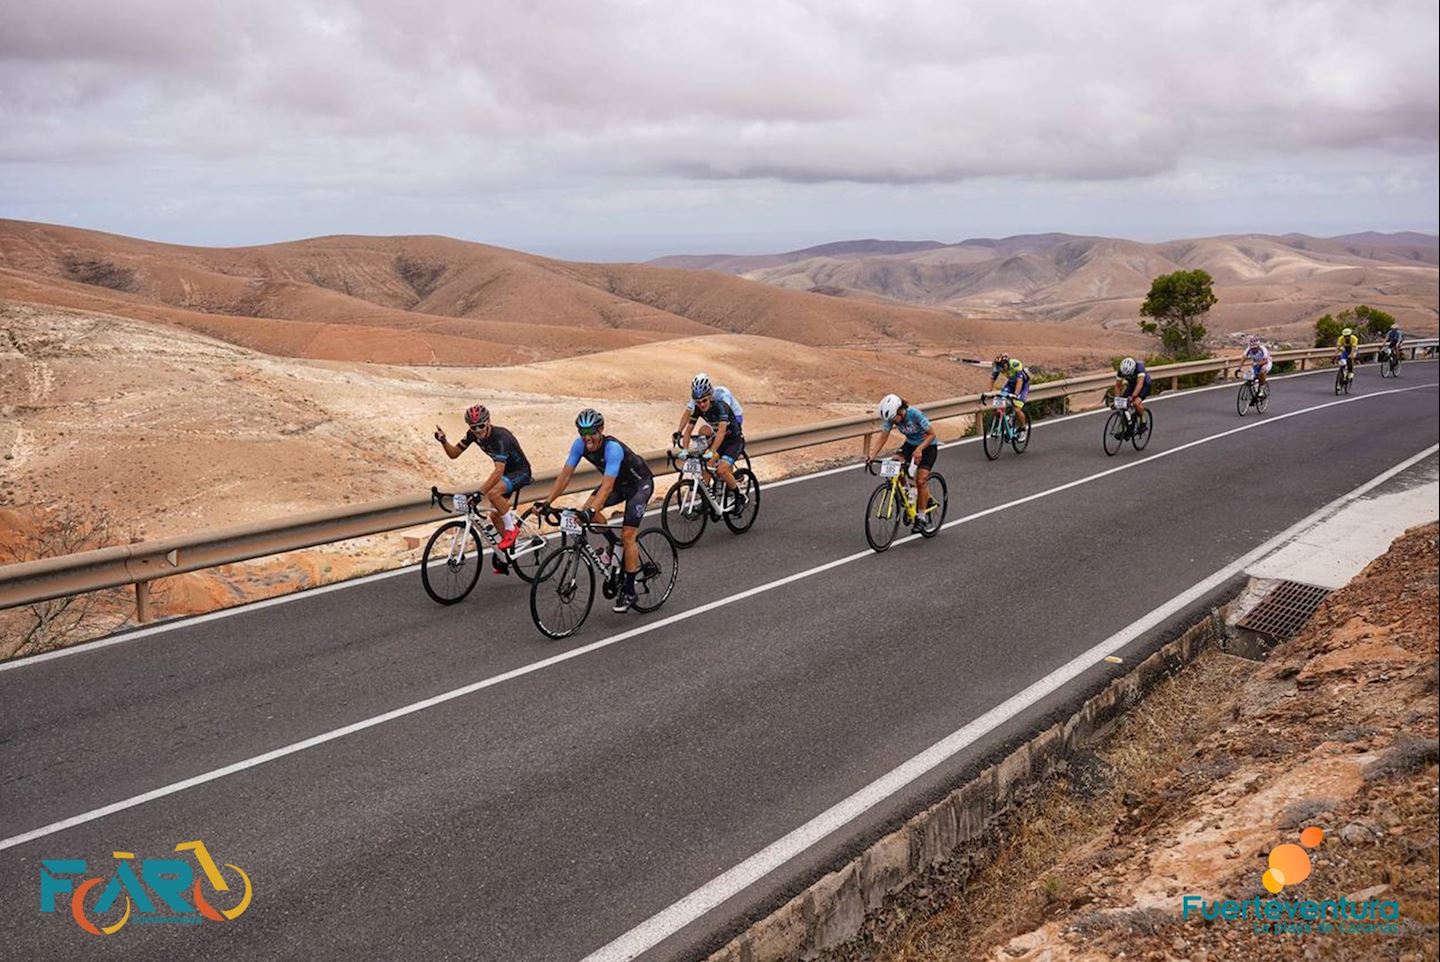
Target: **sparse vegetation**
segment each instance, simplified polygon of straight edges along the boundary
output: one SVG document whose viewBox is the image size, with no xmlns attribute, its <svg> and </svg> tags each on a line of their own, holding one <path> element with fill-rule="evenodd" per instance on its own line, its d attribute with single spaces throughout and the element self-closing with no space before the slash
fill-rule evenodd
<svg viewBox="0 0 1440 962">
<path fill-rule="evenodd" d="M 440 279 L 448 269 L 447 264 L 424 260 L 402 253 L 395 258 L 394 264 L 397 275 L 414 291 L 418 298 L 422 299 L 430 295 L 436 288 Z"/>
<path fill-rule="evenodd" d="M 104 259 L 82 254 L 68 254 L 61 257 L 60 264 L 67 278 L 81 283 L 126 292 L 133 292 L 139 289 L 135 276 L 135 270 Z"/>
<path fill-rule="evenodd" d="M 1382 337 L 1396 322 L 1396 318 L 1387 312 L 1361 304 L 1341 311 L 1336 316 L 1326 313 L 1315 321 L 1315 346 L 1322 347 L 1334 344 L 1345 327 L 1356 329 L 1362 340 L 1373 340 Z"/>
<path fill-rule="evenodd" d="M 1159 336 L 1167 354 L 1177 358 L 1200 356 L 1200 346 L 1207 334 L 1202 319 L 1217 300 L 1213 290 L 1213 279 L 1205 270 L 1180 271 L 1155 278 L 1140 311 L 1141 315 L 1155 320 L 1140 322 L 1145 333 Z"/>
</svg>

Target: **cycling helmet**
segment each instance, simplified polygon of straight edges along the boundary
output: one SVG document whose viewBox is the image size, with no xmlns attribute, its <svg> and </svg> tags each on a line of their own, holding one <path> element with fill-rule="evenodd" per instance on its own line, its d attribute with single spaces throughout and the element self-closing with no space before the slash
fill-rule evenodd
<svg viewBox="0 0 1440 962">
<path fill-rule="evenodd" d="M 691 385 L 691 390 L 692 398 L 696 400 L 701 399 L 712 392 L 712 384 L 708 375 L 702 372 L 697 374 L 692 380 Z"/>
<path fill-rule="evenodd" d="M 464 416 L 465 421 L 471 428 L 482 427 L 490 422 L 490 415 L 486 407 L 479 404 L 474 404 L 465 411 Z"/>
<path fill-rule="evenodd" d="M 1353 336 L 1353 329 L 1348 327 L 1342 330 L 1341 335 L 1343 337 L 1348 337 Z"/>
<path fill-rule="evenodd" d="M 1009 363 L 1010 359 L 1008 353 L 1003 352 L 996 355 L 994 362 L 996 367 L 1002 367 Z"/>
<path fill-rule="evenodd" d="M 887 394 L 880 402 L 878 406 L 878 412 L 879 416 L 883 421 L 888 422 L 892 420 L 899 411 L 902 405 L 902 400 L 898 395 L 892 394 Z"/>
<path fill-rule="evenodd" d="M 1135 372 L 1136 366 L 1136 360 L 1132 357 L 1125 357 L 1121 362 L 1119 368 L 1119 372 L 1122 376 L 1129 377 Z"/>
<path fill-rule="evenodd" d="M 577 416 L 575 423 L 578 431 L 583 435 L 603 431 L 604 425 L 604 416 L 598 411 L 591 408 L 583 409 Z"/>
<path fill-rule="evenodd" d="M 1254 348 L 1260 346 L 1260 338 L 1254 334 L 1248 336 L 1247 341 L 1247 347 Z"/>
<path fill-rule="evenodd" d="M 1008 370 L 1012 373 L 1017 373 L 1022 370 L 1023 364 L 1021 360 L 1017 358 L 1013 358 L 1008 361 Z"/>
</svg>

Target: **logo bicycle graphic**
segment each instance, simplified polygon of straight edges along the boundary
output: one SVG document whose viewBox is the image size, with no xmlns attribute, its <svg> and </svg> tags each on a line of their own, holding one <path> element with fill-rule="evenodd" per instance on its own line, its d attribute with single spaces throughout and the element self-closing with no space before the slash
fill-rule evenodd
<svg viewBox="0 0 1440 962">
<path fill-rule="evenodd" d="M 42 859 L 40 871 L 40 911 L 58 913 L 57 900 L 67 900 L 71 917 L 82 930 L 94 936 L 113 936 L 131 922 L 155 924 L 197 924 L 233 921 L 245 913 L 254 896 L 251 880 L 239 866 L 225 862 L 223 868 L 233 873 L 229 882 L 201 839 L 178 843 L 173 851 L 193 855 L 194 863 L 181 858 L 146 858 L 137 862 L 133 852 L 115 851 L 113 873 L 88 876 L 89 868 L 84 859 Z"/>
<path fill-rule="evenodd" d="M 1270 851 L 1267 861 L 1268 867 L 1262 877 L 1262 883 L 1266 890 L 1277 895 L 1287 886 L 1302 882 L 1311 875 L 1312 865 L 1306 849 L 1316 849 L 1324 839 L 1324 831 L 1315 825 L 1304 829 L 1299 836 L 1300 844 L 1282 843 Z"/>
</svg>

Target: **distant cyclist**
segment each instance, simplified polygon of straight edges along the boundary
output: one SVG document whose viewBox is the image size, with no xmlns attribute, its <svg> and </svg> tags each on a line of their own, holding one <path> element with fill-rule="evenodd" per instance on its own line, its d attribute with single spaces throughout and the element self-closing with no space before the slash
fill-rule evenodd
<svg viewBox="0 0 1440 962">
<path fill-rule="evenodd" d="M 466 435 L 456 444 L 450 444 L 442 428 L 437 426 L 434 435 L 451 459 L 458 458 L 473 442 L 494 461 L 494 470 L 479 489 L 479 494 L 487 498 L 491 507 L 491 522 L 503 533 L 496 547 L 505 551 L 515 545 L 519 532 L 518 519 L 511 506 L 511 497 L 532 480 L 531 466 L 515 436 L 508 429 L 493 425 L 487 407 L 475 403 L 463 413 L 468 429 Z M 504 571 L 503 564 L 498 557 L 491 557 L 497 571 Z"/>
<path fill-rule="evenodd" d="M 878 410 L 882 431 L 872 454 L 867 441 L 865 460 L 867 464 L 876 459 L 885 446 L 892 430 L 898 428 L 906 440 L 899 452 L 900 459 L 915 464 L 916 498 L 917 513 L 911 528 L 918 534 L 926 529 L 925 515 L 929 501 L 928 480 L 938 456 L 938 438 L 929 420 L 918 408 L 911 406 L 898 395 L 888 394 L 879 402 Z"/>
<path fill-rule="evenodd" d="M 1392 358 L 1399 360 L 1399 353 L 1404 340 L 1404 334 L 1398 325 L 1393 325 L 1386 333 L 1385 342 Z"/>
<path fill-rule="evenodd" d="M 1015 411 L 1018 428 L 1021 432 L 1028 430 L 1028 417 L 1024 411 L 1024 403 L 1027 398 L 1031 380 L 1030 373 L 1021 360 L 1002 353 L 995 358 L 991 368 L 992 392 L 1003 376 L 1005 380 L 1003 386 L 998 389 L 1017 396 L 1009 400 Z"/>
<path fill-rule="evenodd" d="M 605 522 L 604 508 L 625 503 L 622 529 L 624 584 L 614 603 L 613 610 L 618 613 L 628 610 L 636 600 L 636 577 L 641 567 L 635 538 L 654 488 L 652 473 L 645 460 L 622 442 L 604 433 L 605 422 L 601 412 L 587 408 L 579 413 L 575 422 L 578 436 L 572 444 L 565 463 L 548 494 L 537 506 L 543 509 L 564 491 L 582 457 L 602 472 L 602 481 L 592 492 L 581 510 L 581 520 Z M 610 528 L 600 528 L 611 549 L 615 550 L 615 538 Z"/>
<path fill-rule="evenodd" d="M 706 466 L 714 470 L 732 493 L 731 512 L 736 515 L 743 515 L 747 502 L 746 496 L 738 487 L 734 474 L 734 464 L 744 453 L 745 442 L 741 425 L 741 419 L 729 402 L 721 397 L 721 387 L 712 386 L 710 379 L 704 373 L 696 375 L 691 384 L 691 400 L 681 424 L 682 428 L 674 439 L 681 453 L 687 449 L 699 422 L 702 435 L 711 439 L 704 455 Z"/>
<path fill-rule="evenodd" d="M 1360 342 L 1352 328 L 1345 327 L 1336 343 L 1338 360 L 1346 365 L 1348 378 L 1354 378 L 1354 365 Z"/>
<path fill-rule="evenodd" d="M 1258 396 L 1263 396 L 1266 392 L 1267 377 L 1272 367 L 1273 361 L 1269 351 L 1257 335 L 1250 335 L 1247 339 L 1247 348 L 1241 362 L 1250 364 L 1258 380 L 1259 388 Z"/>
<path fill-rule="evenodd" d="M 1114 389 L 1115 397 L 1128 397 L 1136 412 L 1136 433 L 1140 434 L 1145 432 L 1145 413 L 1142 401 L 1149 395 L 1151 387 L 1151 377 L 1143 362 L 1127 356 L 1120 362 Z"/>
</svg>

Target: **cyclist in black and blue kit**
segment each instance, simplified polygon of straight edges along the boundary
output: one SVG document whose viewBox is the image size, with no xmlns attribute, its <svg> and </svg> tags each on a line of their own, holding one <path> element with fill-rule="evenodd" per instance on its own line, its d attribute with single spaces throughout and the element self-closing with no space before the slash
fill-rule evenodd
<svg viewBox="0 0 1440 962">
<path fill-rule="evenodd" d="M 878 406 L 882 431 L 872 454 L 867 440 L 865 458 L 867 464 L 883 450 L 892 430 L 898 428 L 906 440 L 899 452 L 900 460 L 913 462 L 915 466 L 916 498 L 916 516 L 912 524 L 912 530 L 919 534 L 927 529 L 926 512 L 929 501 L 928 479 L 938 457 L 938 438 L 929 420 L 918 408 L 914 408 L 896 394 L 884 396 Z"/>
<path fill-rule="evenodd" d="M 442 429 L 437 425 L 434 435 L 451 459 L 458 458 L 473 442 L 494 461 L 494 469 L 477 493 L 487 498 L 491 506 L 491 523 L 503 532 L 497 546 L 502 552 L 515 545 L 519 532 L 519 521 L 511 505 L 511 497 L 532 480 L 531 466 L 514 434 L 505 428 L 493 425 L 488 411 L 484 405 L 474 404 L 465 411 L 464 418 L 468 427 L 466 435 L 456 444 L 450 443 Z M 497 573 L 506 570 L 496 554 L 491 560 Z"/>
<path fill-rule="evenodd" d="M 1404 338 L 1403 332 L 1398 325 L 1394 325 L 1386 331 L 1385 342 L 1391 357 L 1398 360 L 1401 348 Z"/>
<path fill-rule="evenodd" d="M 738 516 L 743 514 L 747 504 L 745 493 L 739 489 L 734 474 L 735 461 L 744 455 L 745 443 L 740 418 L 729 402 L 721 397 L 705 374 L 699 374 L 692 382 L 693 407 L 681 433 L 675 440 L 680 452 L 687 450 L 698 420 L 703 419 L 711 429 L 711 439 L 704 456 L 706 465 L 717 473 L 732 494 L 731 513 Z"/>
<path fill-rule="evenodd" d="M 604 415 L 593 409 L 584 409 L 576 418 L 577 438 L 572 444 L 565 463 L 546 497 L 536 505 L 541 511 L 564 492 L 582 457 L 602 472 L 602 481 L 592 492 L 581 510 L 581 520 L 605 522 L 604 509 L 624 502 L 625 506 L 622 530 L 624 585 L 615 602 L 613 610 L 620 613 L 628 610 L 636 599 L 636 577 L 641 567 L 636 542 L 638 530 L 654 488 L 653 476 L 645 460 L 619 440 L 604 435 Z M 616 539 L 609 528 L 600 528 L 613 552 Z"/>
<path fill-rule="evenodd" d="M 1120 363 L 1114 389 L 1114 397 L 1128 397 L 1135 410 L 1136 416 L 1136 434 L 1144 433 L 1146 424 L 1143 399 L 1149 396 L 1151 385 L 1151 376 L 1146 369 L 1144 363 L 1132 357 L 1125 357 Z"/>
</svg>

